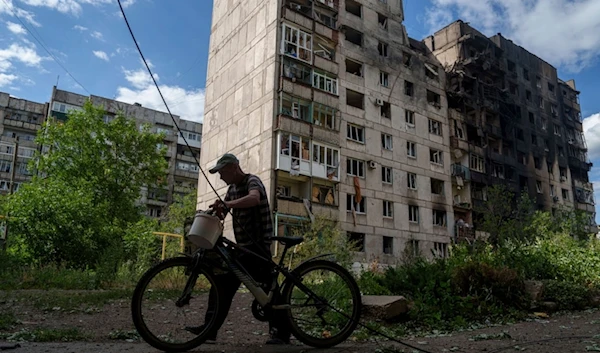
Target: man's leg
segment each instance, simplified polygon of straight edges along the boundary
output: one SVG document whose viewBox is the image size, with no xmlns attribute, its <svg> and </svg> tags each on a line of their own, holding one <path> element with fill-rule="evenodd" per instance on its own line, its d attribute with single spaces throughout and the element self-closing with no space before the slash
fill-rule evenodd
<svg viewBox="0 0 600 353">
<path fill-rule="evenodd" d="M 215 325 L 209 337 L 210 340 L 216 340 L 217 333 L 223 324 L 227 316 L 233 299 L 240 285 L 240 282 L 234 274 L 230 272 L 230 273 L 215 276 L 215 284 L 220 290 L 218 299 L 219 305 L 219 309 L 217 310 L 215 303 L 217 296 L 216 290 L 211 289 L 209 295 L 207 312 L 205 314 L 204 325 L 193 327 L 186 327 L 187 330 L 195 334 L 199 334 L 207 323 L 212 319 L 213 315 L 217 314 Z"/>
</svg>

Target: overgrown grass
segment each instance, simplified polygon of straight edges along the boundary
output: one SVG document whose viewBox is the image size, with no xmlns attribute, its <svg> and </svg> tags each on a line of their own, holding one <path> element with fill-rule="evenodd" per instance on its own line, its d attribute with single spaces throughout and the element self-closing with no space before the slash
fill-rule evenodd
<svg viewBox="0 0 600 353">
<path fill-rule="evenodd" d="M 83 341 L 90 339 L 91 335 L 82 331 L 77 328 L 53 329 L 54 328 L 37 328 L 32 330 L 24 329 L 14 333 L 6 334 L 0 334 L 0 339 L 13 342 L 60 342 Z"/>
<path fill-rule="evenodd" d="M 18 322 L 18 321 L 13 313 L 12 313 L 6 312 L 8 313 L 0 313 L 0 331 L 3 331 L 8 330 L 14 327 Z"/>
</svg>

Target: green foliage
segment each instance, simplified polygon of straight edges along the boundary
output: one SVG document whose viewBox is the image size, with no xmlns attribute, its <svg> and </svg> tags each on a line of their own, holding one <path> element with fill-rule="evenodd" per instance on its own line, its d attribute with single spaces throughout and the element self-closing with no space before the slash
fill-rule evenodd
<svg viewBox="0 0 600 353">
<path fill-rule="evenodd" d="M 339 228 L 338 224 L 331 220 L 324 217 L 316 216 L 314 222 L 305 224 L 305 225 L 294 230 L 293 235 L 305 237 L 303 243 L 288 251 L 289 256 L 285 263 L 293 268 L 303 261 L 311 257 L 321 255 L 325 253 L 331 253 L 335 256 L 335 260 L 343 266 L 349 268 L 351 263 L 353 252 L 357 249 L 357 245 L 348 240 L 346 234 Z"/>
<path fill-rule="evenodd" d="M 18 321 L 13 313 L 0 313 L 0 331 L 5 331 L 13 328 L 18 322 Z"/>
<path fill-rule="evenodd" d="M 100 282 L 116 273 L 120 260 L 127 254 L 123 247 L 123 239 L 132 225 L 140 221 L 142 215 L 136 203 L 143 185 L 156 185 L 165 174 L 167 165 L 162 152 L 155 147 L 163 140 L 161 135 L 150 132 L 147 126 L 140 131 L 134 121 L 118 114 L 109 124 L 103 121 L 105 112 L 88 102 L 81 111 L 71 112 L 65 124 L 49 121 L 45 123 L 36 140 L 39 144 L 50 147 L 49 153 L 37 154 L 29 167 L 38 173 L 31 182 L 24 185 L 4 203 L 4 211 L 10 211 L 11 218 L 9 243 L 10 251 L 32 264 L 42 266 L 52 264 L 80 269 L 97 268 Z"/>
<path fill-rule="evenodd" d="M 62 328 L 58 329 L 50 328 L 37 328 L 30 330 L 26 329 L 10 334 L 1 334 L 0 339 L 4 339 L 8 341 L 27 342 L 60 342 L 83 341 L 92 337 L 88 334 L 84 333 L 77 328 Z"/>
<path fill-rule="evenodd" d="M 187 191 L 184 196 L 176 195 L 173 202 L 166 211 L 161 220 L 160 229 L 163 232 L 183 234 L 183 226 L 186 219 L 194 217 L 196 211 L 197 201 L 197 193 L 195 189 Z"/>
<path fill-rule="evenodd" d="M 588 287 L 580 284 L 566 281 L 546 280 L 544 282 L 544 290 L 542 294 L 545 300 L 554 302 L 558 304 L 558 308 L 562 310 L 580 310 L 585 308 L 589 305 L 589 301 L 594 291 Z"/>
</svg>

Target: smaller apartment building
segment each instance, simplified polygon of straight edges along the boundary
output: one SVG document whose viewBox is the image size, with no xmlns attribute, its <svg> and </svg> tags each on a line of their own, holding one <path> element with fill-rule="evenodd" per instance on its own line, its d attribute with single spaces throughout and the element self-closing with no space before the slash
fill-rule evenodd
<svg viewBox="0 0 600 353">
<path fill-rule="evenodd" d="M 174 115 L 176 121 L 182 132 L 183 136 L 179 134 L 169 114 L 143 107 L 139 104 L 129 104 L 93 95 L 89 97 L 58 89 L 54 86 L 47 116 L 62 120 L 66 119 L 68 111 L 81 109 L 86 101 L 90 100 L 94 105 L 103 107 L 106 111 L 105 122 L 110 121 L 121 110 L 127 117 L 135 119 L 138 124 L 150 124 L 156 133 L 164 132 L 165 136 L 162 145 L 157 147 L 167 146 L 167 151 L 165 157 L 169 163 L 168 172 L 166 176 L 167 184 L 162 188 L 144 188 L 141 194 L 140 203 L 147 205 L 147 215 L 154 217 L 160 217 L 164 207 L 172 202 L 175 195 L 184 193 L 196 188 L 199 170 L 194 158 L 200 159 L 202 124 L 181 119 Z M 186 146 L 183 137 L 185 137 L 192 150 Z"/>
<path fill-rule="evenodd" d="M 48 105 L 43 103 L 38 103 L 12 97 L 8 93 L 0 92 L 0 193 L 5 194 L 12 192 L 16 192 L 21 184 L 30 180 L 33 173 L 27 168 L 28 164 L 38 147 L 34 142 L 37 132 L 41 127 L 46 117 Z"/>
</svg>

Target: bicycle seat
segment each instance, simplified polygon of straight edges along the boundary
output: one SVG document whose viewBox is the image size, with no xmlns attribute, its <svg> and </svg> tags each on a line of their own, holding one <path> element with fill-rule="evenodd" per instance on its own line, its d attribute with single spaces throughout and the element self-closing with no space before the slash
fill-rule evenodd
<svg viewBox="0 0 600 353">
<path fill-rule="evenodd" d="M 305 238 L 301 237 L 278 237 L 272 236 L 274 237 L 268 237 L 268 240 L 276 241 L 280 242 L 286 246 L 292 246 L 297 245 L 303 242 Z"/>
</svg>

